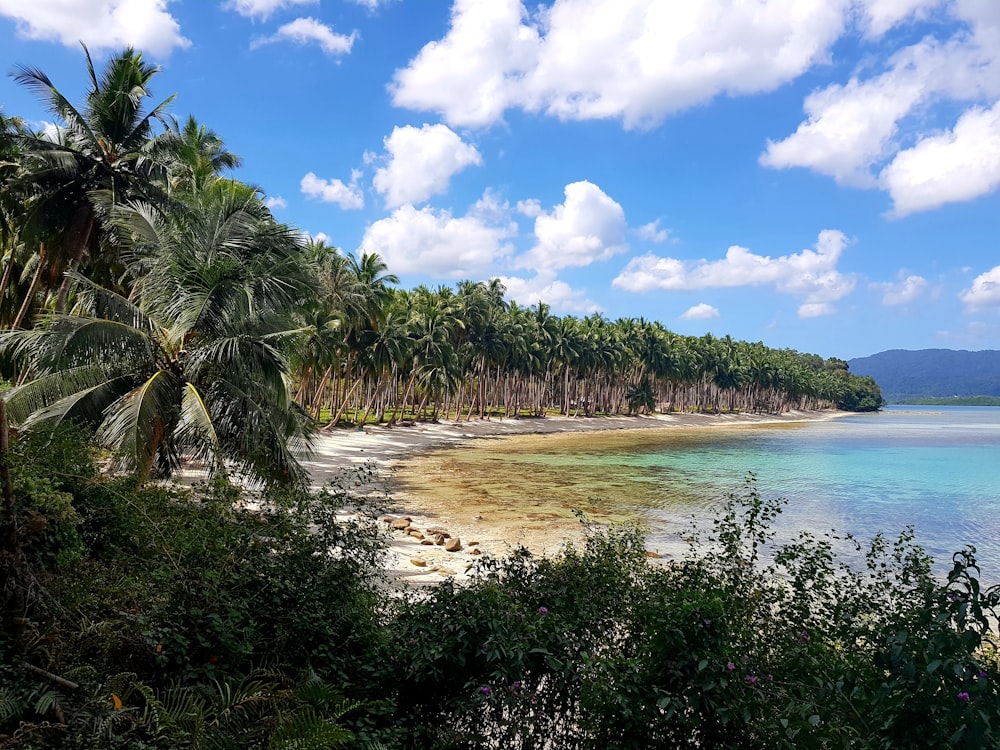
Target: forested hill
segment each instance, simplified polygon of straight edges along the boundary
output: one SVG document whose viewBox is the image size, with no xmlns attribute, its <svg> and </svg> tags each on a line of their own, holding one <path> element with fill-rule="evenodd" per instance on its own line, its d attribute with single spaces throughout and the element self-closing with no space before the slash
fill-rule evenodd
<svg viewBox="0 0 1000 750">
<path fill-rule="evenodd" d="M 974 351 L 939 349 L 920 350 L 889 350 L 866 357 L 849 360 L 850 372 L 856 375 L 870 375 L 879 383 L 885 400 L 890 403 L 899 403 L 914 399 L 985 396 L 1000 397 L 1000 351 L 992 350 Z"/>
</svg>

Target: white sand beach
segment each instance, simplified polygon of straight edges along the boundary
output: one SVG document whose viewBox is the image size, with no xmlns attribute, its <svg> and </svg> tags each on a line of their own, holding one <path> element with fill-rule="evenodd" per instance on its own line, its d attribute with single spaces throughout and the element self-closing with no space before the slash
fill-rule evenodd
<svg viewBox="0 0 1000 750">
<path fill-rule="evenodd" d="M 737 414 L 670 414 L 628 417 L 560 417 L 476 420 L 459 422 L 417 423 L 411 426 L 368 426 L 361 430 L 339 430 L 321 433 L 316 442 L 313 455 L 305 464 L 317 486 L 322 486 L 346 468 L 370 464 L 379 472 L 380 483 L 372 489 L 389 492 L 391 500 L 389 517 L 412 519 L 409 531 L 390 530 L 392 540 L 386 564 L 391 578 L 419 585 L 431 584 L 452 576 L 464 579 L 482 555 L 502 556 L 520 544 L 537 553 L 552 552 L 568 540 L 565 526 L 555 526 L 550 533 L 536 533 L 530 538 L 514 534 L 510 527 L 494 523 L 487 517 L 464 518 L 446 508 L 431 512 L 420 506 L 420 499 L 406 496 L 393 482 L 393 469 L 407 460 L 422 456 L 433 450 L 458 447 L 474 440 L 512 438 L 517 436 L 590 431 L 609 431 L 676 427 L 703 428 L 829 420 L 844 414 L 836 411 L 794 411 L 779 415 Z M 442 530 L 461 541 L 461 551 L 446 551 L 444 544 L 435 544 L 439 536 L 427 530 Z"/>
</svg>

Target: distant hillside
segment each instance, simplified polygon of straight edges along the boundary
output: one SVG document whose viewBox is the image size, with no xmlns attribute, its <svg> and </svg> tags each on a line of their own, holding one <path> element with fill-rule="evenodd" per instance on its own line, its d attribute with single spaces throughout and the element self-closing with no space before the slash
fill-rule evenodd
<svg viewBox="0 0 1000 750">
<path fill-rule="evenodd" d="M 871 375 L 881 387 L 883 396 L 888 403 L 901 403 L 916 399 L 983 396 L 1000 397 L 1000 350 L 975 351 L 936 349 L 920 350 L 890 350 L 870 356 L 848 360 L 850 372 L 857 375 Z"/>
</svg>

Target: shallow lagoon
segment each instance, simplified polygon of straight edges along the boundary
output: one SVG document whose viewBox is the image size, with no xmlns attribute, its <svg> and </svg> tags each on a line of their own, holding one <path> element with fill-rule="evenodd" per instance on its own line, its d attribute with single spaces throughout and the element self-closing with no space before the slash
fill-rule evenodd
<svg viewBox="0 0 1000 750">
<path fill-rule="evenodd" d="M 919 540 L 945 570 L 952 552 L 971 542 L 977 546 L 985 580 L 1000 581 L 1000 409 L 965 407 L 903 407 L 891 407 L 879 414 L 853 415 L 822 422 L 702 428 L 667 427 L 663 429 L 526 436 L 495 441 L 474 441 L 464 448 L 440 451 L 407 463 L 399 473 L 399 485 L 419 506 L 447 517 L 484 515 L 492 524 L 518 531 L 513 535 L 535 549 L 552 549 L 561 537 L 578 529 L 571 509 L 580 509 L 599 522 L 638 517 L 650 526 L 649 547 L 675 555 L 682 553 L 692 516 L 704 523 L 722 496 L 741 489 L 747 472 L 754 472 L 760 492 L 789 500 L 776 526 L 780 538 L 792 538 L 799 530 L 848 532 L 866 540 L 881 530 L 892 538 L 907 525 L 914 525 Z"/>
</svg>

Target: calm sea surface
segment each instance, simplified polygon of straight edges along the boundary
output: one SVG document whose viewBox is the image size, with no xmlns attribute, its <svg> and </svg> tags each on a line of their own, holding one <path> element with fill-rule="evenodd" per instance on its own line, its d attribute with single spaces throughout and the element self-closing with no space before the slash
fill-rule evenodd
<svg viewBox="0 0 1000 750">
<path fill-rule="evenodd" d="M 976 544 L 985 581 L 1000 581 L 1000 408 L 895 406 L 877 414 L 849 416 L 827 422 L 691 429 L 677 428 L 524 437 L 502 442 L 480 441 L 469 448 L 440 452 L 403 476 L 408 490 L 501 513 L 539 523 L 564 522 L 569 508 L 581 508 L 600 520 L 639 516 L 650 525 L 649 547 L 677 551 L 692 516 L 705 520 L 725 494 L 741 490 L 746 472 L 754 472 L 760 493 L 789 501 L 776 526 L 779 538 L 791 538 L 799 530 L 848 532 L 866 540 L 881 530 L 892 538 L 907 525 L 915 527 L 917 539 L 945 570 L 952 552 L 967 544 Z"/>
</svg>

